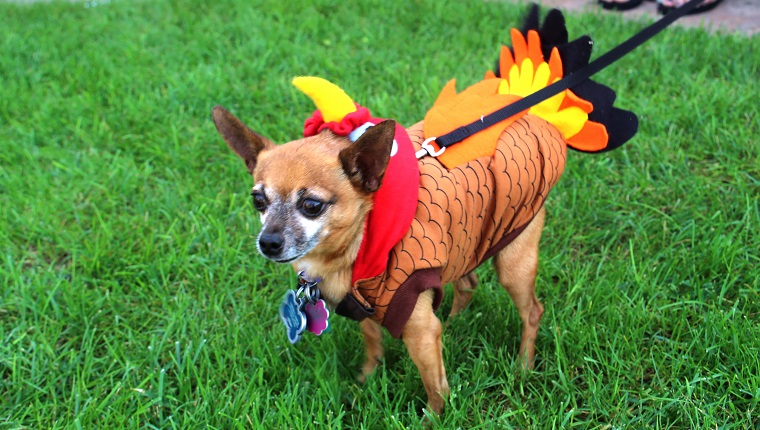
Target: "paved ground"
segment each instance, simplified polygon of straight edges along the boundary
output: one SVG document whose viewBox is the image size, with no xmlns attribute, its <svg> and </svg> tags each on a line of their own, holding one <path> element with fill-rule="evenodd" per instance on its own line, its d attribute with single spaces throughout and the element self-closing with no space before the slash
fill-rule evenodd
<svg viewBox="0 0 760 430">
<path fill-rule="evenodd" d="M 678 20 L 675 25 L 692 26 L 702 26 L 712 31 L 727 32 L 736 32 L 748 35 L 760 34 L 760 0 L 725 0 L 711 11 L 695 15 L 687 16 Z M 626 12 L 605 11 L 597 4 L 596 0 L 533 0 L 546 7 L 554 7 L 570 11 L 598 11 L 602 13 L 621 14 L 625 17 L 636 19 L 645 16 L 655 19 L 659 17 L 656 10 L 656 3 L 646 0 L 643 5 Z M 515 3 L 525 3 L 527 0 L 506 0 Z"/>
</svg>

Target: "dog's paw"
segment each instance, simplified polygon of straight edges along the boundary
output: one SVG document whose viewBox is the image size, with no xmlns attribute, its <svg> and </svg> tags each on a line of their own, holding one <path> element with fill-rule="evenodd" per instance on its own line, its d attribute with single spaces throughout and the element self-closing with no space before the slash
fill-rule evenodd
<svg viewBox="0 0 760 430">
<path fill-rule="evenodd" d="M 378 366 L 382 358 L 380 357 L 372 357 L 365 362 L 360 373 L 356 377 L 357 383 L 364 384 L 369 376 L 371 375 Z"/>
</svg>

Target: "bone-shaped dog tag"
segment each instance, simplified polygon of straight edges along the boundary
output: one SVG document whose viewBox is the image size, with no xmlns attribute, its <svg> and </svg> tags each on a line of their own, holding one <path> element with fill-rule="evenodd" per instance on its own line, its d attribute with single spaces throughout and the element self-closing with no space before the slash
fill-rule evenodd
<svg viewBox="0 0 760 430">
<path fill-rule="evenodd" d="M 280 307 L 280 316 L 286 328 L 288 340 L 293 344 L 297 343 L 306 329 L 307 323 L 307 319 L 306 315 L 303 311 L 303 300 L 298 298 L 295 291 L 289 289 Z"/>
<path fill-rule="evenodd" d="M 306 316 L 307 326 L 308 330 L 316 335 L 321 335 L 329 326 L 329 311 L 324 300 L 320 299 L 313 304 L 309 302 L 306 303 L 304 309 Z"/>
</svg>

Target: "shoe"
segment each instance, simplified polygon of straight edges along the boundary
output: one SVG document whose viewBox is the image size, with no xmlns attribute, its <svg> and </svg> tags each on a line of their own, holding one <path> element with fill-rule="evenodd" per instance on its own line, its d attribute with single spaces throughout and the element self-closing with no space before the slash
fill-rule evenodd
<svg viewBox="0 0 760 430">
<path fill-rule="evenodd" d="M 698 6 L 689 12 L 688 15 L 703 13 L 711 10 L 724 0 L 714 0 L 713 2 L 705 4 Z M 658 5 L 656 6 L 659 14 L 666 15 L 679 7 L 676 6 L 667 6 L 663 5 L 661 0 L 657 0 Z"/>
<path fill-rule="evenodd" d="M 604 9 L 608 10 L 612 10 L 623 11 L 632 9 L 642 4 L 644 0 L 629 0 L 622 3 L 618 2 L 598 0 L 598 2 Z"/>
</svg>

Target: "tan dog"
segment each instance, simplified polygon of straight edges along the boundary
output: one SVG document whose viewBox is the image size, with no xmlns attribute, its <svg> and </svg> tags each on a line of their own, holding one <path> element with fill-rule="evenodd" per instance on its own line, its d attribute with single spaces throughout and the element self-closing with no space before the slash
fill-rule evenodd
<svg viewBox="0 0 760 430">
<path fill-rule="evenodd" d="M 442 357 L 442 324 L 434 313 L 443 296 L 441 286 L 452 281 L 455 293 L 450 317 L 467 307 L 477 282 L 473 269 L 491 257 L 500 281 L 515 303 L 522 321 L 520 357 L 523 368 L 533 367 L 537 329 L 544 310 L 535 293 L 539 243 L 545 219 L 544 201 L 563 171 L 568 144 L 576 148 L 565 130 L 531 113 L 523 115 L 497 130 L 493 153 L 447 168 L 432 156 L 419 159 L 420 184 L 412 184 L 417 204 L 410 227 L 388 255 L 385 272 L 368 279 L 351 279 L 355 263 L 364 239 L 368 216 L 373 212 L 373 196 L 383 184 L 387 166 L 396 150 L 397 125 L 391 120 L 376 123 L 355 140 L 326 129 L 309 137 L 278 145 L 255 133 L 224 108 L 216 106 L 212 114 L 215 125 L 227 144 L 245 163 L 255 182 L 251 195 L 263 225 L 256 243 L 260 252 L 272 261 L 292 264 L 295 269 L 321 279 L 318 289 L 330 308 L 361 321 L 367 353 L 360 380 L 373 372 L 383 354 L 381 324 L 393 335 L 402 338 L 421 375 L 431 411 L 440 412 L 449 389 Z M 414 151 L 418 153 L 429 135 L 427 120 L 406 129 Z M 630 123 L 626 131 L 609 141 L 611 150 L 632 136 Z M 631 118 L 615 112 L 610 103 L 606 111 L 615 113 L 614 121 L 598 121 L 613 133 L 612 122 Z M 438 105 L 445 104 L 450 94 L 439 97 Z"/>
<path fill-rule="evenodd" d="M 364 219 L 373 205 L 365 186 L 380 181 L 384 172 L 384 163 L 362 163 L 363 158 L 388 158 L 392 143 L 394 122 L 387 121 L 371 129 L 353 145 L 348 139 L 323 132 L 317 136 L 298 140 L 279 146 L 254 133 L 222 107 L 215 107 L 213 113 L 214 122 L 231 149 L 244 160 L 255 180 L 253 191 L 254 204 L 262 214 L 263 228 L 258 241 L 262 254 L 277 262 L 294 262 L 296 269 L 322 277 L 321 294 L 333 308 L 351 291 L 351 275 L 353 260 L 361 243 Z M 540 209 L 518 237 L 496 254 L 493 260 L 501 283 L 513 299 L 519 311 L 523 324 L 520 350 L 524 366 L 532 368 L 535 339 L 543 309 L 535 294 L 535 280 L 538 262 L 538 246 L 544 221 L 544 210 Z M 402 338 L 414 362 L 420 371 L 431 409 L 439 413 L 449 388 L 442 358 L 442 325 L 433 312 L 434 290 L 428 290 L 420 296 L 402 332 Z M 366 318 L 362 323 L 367 352 L 362 374 L 366 376 L 374 370 L 383 354 L 380 325 Z M 451 317 L 468 305 L 478 280 L 472 272 L 454 282 L 455 297 Z M 410 136 L 419 135 L 419 125 L 410 130 Z M 421 138 L 412 138 L 419 148 Z M 351 174 L 355 168 L 360 170 L 358 175 Z"/>
</svg>

